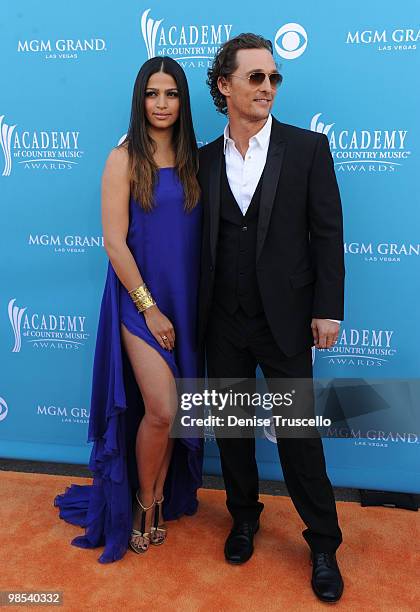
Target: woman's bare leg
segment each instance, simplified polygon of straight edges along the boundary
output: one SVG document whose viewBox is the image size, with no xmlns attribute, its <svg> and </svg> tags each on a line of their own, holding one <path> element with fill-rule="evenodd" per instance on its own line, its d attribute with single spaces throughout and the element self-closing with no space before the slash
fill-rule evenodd
<svg viewBox="0 0 420 612">
<path fill-rule="evenodd" d="M 136 454 L 141 503 L 148 507 L 153 501 L 154 496 L 161 493 L 169 464 L 171 447 L 169 434 L 177 408 L 177 392 L 174 377 L 168 365 L 157 351 L 140 338 L 130 333 L 125 326 L 121 324 L 122 339 L 145 405 L 145 412 L 138 429 L 136 440 Z M 151 520 L 151 512 L 147 512 L 146 531 L 149 531 Z M 155 489 L 159 481 L 159 490 Z"/>
<path fill-rule="evenodd" d="M 167 449 L 166 449 L 162 463 L 155 486 L 155 496 L 157 500 L 162 499 L 164 485 L 170 462 L 173 450 L 174 444 L 174 438 L 169 438 L 168 441 Z"/>
</svg>

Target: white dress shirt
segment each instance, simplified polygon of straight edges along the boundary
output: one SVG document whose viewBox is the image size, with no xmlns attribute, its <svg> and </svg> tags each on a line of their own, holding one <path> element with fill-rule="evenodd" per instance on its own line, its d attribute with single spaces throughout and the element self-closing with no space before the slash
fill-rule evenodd
<svg viewBox="0 0 420 612">
<path fill-rule="evenodd" d="M 249 146 L 244 159 L 236 147 L 235 142 L 229 137 L 229 124 L 226 125 L 224 132 L 224 150 L 226 165 L 226 171 L 229 184 L 236 201 L 244 216 L 249 206 L 265 165 L 270 138 L 272 121 L 271 113 L 264 126 L 259 132 L 249 139 Z"/>
<path fill-rule="evenodd" d="M 265 124 L 260 131 L 249 139 L 249 146 L 244 158 L 236 147 L 235 142 L 230 137 L 229 128 L 229 124 L 226 125 L 224 131 L 224 150 L 227 178 L 234 197 L 244 216 L 249 206 L 265 165 L 270 139 L 272 123 L 272 115 L 270 114 Z M 340 323 L 338 320 L 328 319 L 335 322 Z"/>
</svg>

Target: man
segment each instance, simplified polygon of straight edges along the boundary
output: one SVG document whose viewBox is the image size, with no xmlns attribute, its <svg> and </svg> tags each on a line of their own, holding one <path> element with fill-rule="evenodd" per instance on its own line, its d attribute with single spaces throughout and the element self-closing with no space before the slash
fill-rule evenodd
<svg viewBox="0 0 420 612">
<path fill-rule="evenodd" d="M 208 83 L 217 111 L 228 115 L 229 121 L 222 136 L 201 149 L 199 178 L 202 189 L 204 220 L 199 312 L 199 338 L 206 346 L 208 378 L 253 378 L 258 364 L 267 378 L 312 378 L 311 347 L 328 348 L 337 340 L 340 322 L 343 318 L 344 269 L 341 203 L 327 136 L 278 122 L 270 113 L 281 78 L 273 58 L 271 42 L 253 34 L 241 34 L 222 45 L 208 73 Z M 311 550 L 312 588 L 322 601 L 336 601 L 342 596 L 343 584 L 335 553 L 342 540 L 332 487 L 327 475 L 321 437 L 277 438 L 277 446 L 286 484 L 292 500 L 307 529 L 302 533 Z M 243 563 L 250 558 L 263 504 L 258 501 L 258 478 L 254 437 L 229 438 L 217 435 L 227 496 L 226 503 L 234 524 L 225 544 L 225 558 L 232 563 Z"/>
</svg>

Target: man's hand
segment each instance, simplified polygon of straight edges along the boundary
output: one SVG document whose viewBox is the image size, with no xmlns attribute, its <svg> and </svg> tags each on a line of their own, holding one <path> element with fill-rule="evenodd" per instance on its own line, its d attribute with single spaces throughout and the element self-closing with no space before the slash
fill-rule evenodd
<svg viewBox="0 0 420 612">
<path fill-rule="evenodd" d="M 334 322 L 327 319 L 319 319 L 313 318 L 311 324 L 315 347 L 322 349 L 331 347 L 337 342 L 340 325 Z"/>
</svg>

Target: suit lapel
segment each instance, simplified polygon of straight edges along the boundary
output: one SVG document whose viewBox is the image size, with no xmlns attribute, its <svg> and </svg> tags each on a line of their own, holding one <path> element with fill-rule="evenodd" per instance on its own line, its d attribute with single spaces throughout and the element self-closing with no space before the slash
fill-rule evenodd
<svg viewBox="0 0 420 612">
<path fill-rule="evenodd" d="M 257 261 L 261 253 L 268 229 L 272 210 L 283 161 L 286 144 L 281 135 L 279 122 L 273 117 L 273 121 L 272 126 L 269 145 L 262 183 L 261 196 L 257 230 L 256 259 Z"/>
<path fill-rule="evenodd" d="M 223 147 L 224 139 L 222 135 L 219 143 L 217 145 L 217 150 L 211 162 L 209 173 L 209 206 L 210 228 L 210 245 L 212 261 L 214 265 L 218 233 L 219 229 L 220 205 L 220 195 L 221 173 L 223 158 Z"/>
<path fill-rule="evenodd" d="M 273 116 L 270 140 L 262 183 L 260 204 L 257 229 L 256 260 L 259 258 L 267 233 L 284 156 L 286 144 L 282 138 L 280 124 Z M 224 139 L 222 135 L 217 143 L 217 147 L 209 169 L 209 198 L 210 240 L 211 257 L 214 265 L 219 227 L 220 209 L 220 195 L 221 173 L 224 153 L 223 148 Z"/>
</svg>

